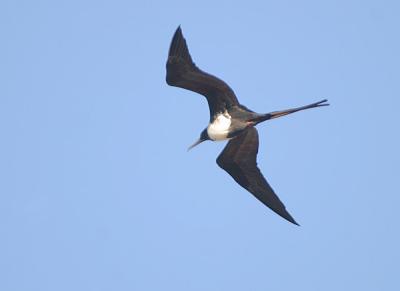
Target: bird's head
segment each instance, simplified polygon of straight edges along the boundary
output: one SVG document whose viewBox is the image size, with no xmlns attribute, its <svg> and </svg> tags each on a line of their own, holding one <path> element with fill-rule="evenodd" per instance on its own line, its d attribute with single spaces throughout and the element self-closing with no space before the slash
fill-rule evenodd
<svg viewBox="0 0 400 291">
<path fill-rule="evenodd" d="M 210 136 L 209 138 L 207 131 L 207 128 L 206 128 L 201 132 L 200 137 L 195 143 L 188 148 L 188 150 L 189 150 L 203 142 L 207 140 L 210 140 Z"/>
</svg>

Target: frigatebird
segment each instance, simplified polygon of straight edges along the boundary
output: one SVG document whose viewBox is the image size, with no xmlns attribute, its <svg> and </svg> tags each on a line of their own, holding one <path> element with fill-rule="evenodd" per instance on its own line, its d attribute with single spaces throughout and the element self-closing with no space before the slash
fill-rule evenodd
<svg viewBox="0 0 400 291">
<path fill-rule="evenodd" d="M 167 71 L 166 78 L 167 84 L 196 92 L 204 96 L 209 104 L 210 118 L 208 126 L 201 132 L 200 137 L 189 149 L 207 140 L 215 141 L 224 140 L 230 140 L 215 162 L 230 175 L 240 185 L 251 193 L 266 206 L 285 219 L 294 224 L 299 225 L 290 214 L 261 173 L 257 165 L 257 156 L 259 145 L 258 133 L 255 127 L 259 123 L 299 111 L 328 105 L 326 99 L 301 107 L 261 114 L 255 112 L 240 104 L 233 90 L 223 81 L 218 78 L 199 69 L 192 60 L 185 39 L 179 26 L 176 31 L 171 42 L 166 67 Z"/>
</svg>

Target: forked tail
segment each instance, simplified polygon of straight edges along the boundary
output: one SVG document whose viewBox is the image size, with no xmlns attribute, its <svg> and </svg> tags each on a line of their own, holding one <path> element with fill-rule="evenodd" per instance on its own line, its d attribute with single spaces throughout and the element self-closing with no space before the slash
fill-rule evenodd
<svg viewBox="0 0 400 291">
<path fill-rule="evenodd" d="M 327 99 L 325 99 L 318 102 L 313 103 L 305 106 L 279 111 L 269 112 L 271 113 L 264 114 L 251 120 L 257 124 L 264 121 L 271 119 L 277 118 L 283 116 L 296 112 L 301 111 L 307 109 L 325 106 L 328 106 Z"/>
</svg>

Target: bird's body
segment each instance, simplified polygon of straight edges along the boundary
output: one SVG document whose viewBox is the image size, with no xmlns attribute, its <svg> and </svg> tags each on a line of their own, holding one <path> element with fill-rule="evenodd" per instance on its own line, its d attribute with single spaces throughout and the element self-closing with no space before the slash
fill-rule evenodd
<svg viewBox="0 0 400 291">
<path fill-rule="evenodd" d="M 223 81 L 216 77 L 202 71 L 196 66 L 192 60 L 180 27 L 178 27 L 171 42 L 167 64 L 167 73 L 166 80 L 169 85 L 184 88 L 204 95 L 207 99 L 210 111 L 210 121 L 207 127 L 201 132 L 200 139 L 193 145 L 189 149 L 206 140 L 218 141 L 223 140 L 229 140 L 227 145 L 217 159 L 217 164 L 231 175 L 234 180 L 272 210 L 287 220 L 295 224 L 298 224 L 287 211 L 284 206 L 265 179 L 258 168 L 256 159 L 258 151 L 259 141 L 258 134 L 255 127 L 258 123 L 306 109 L 328 105 L 325 100 L 301 107 L 264 114 L 260 114 L 252 111 L 240 104 L 232 89 Z"/>
<path fill-rule="evenodd" d="M 228 139 L 228 136 L 231 130 L 230 130 L 232 122 L 232 118 L 231 117 L 227 111 L 223 112 L 225 113 L 221 113 L 216 116 L 212 122 L 208 125 L 207 129 L 207 133 L 211 140 L 216 141 L 224 140 Z"/>
</svg>

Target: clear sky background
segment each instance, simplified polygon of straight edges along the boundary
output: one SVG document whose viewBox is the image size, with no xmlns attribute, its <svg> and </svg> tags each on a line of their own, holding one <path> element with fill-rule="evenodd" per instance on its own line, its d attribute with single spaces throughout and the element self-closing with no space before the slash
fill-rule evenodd
<svg viewBox="0 0 400 291">
<path fill-rule="evenodd" d="M 395 1 L 239 1 L 84 1 L 0 1 L 0 178 L 0 291 L 121 290 L 278 290 L 400 290 L 399 136 L 400 80 L 400 3 Z M 259 167 L 301 227 L 293 226 L 269 210 L 238 185 L 214 163 L 224 144 L 207 142 L 189 152 L 186 148 L 196 140 L 208 121 L 208 109 L 204 97 L 191 92 L 167 86 L 165 82 L 165 62 L 172 35 L 180 23 L 194 60 L 202 69 L 218 76 L 230 84 L 243 104 L 259 113 L 299 106 L 327 98 L 332 106 L 299 113 L 257 126 L 260 136 Z"/>
</svg>

